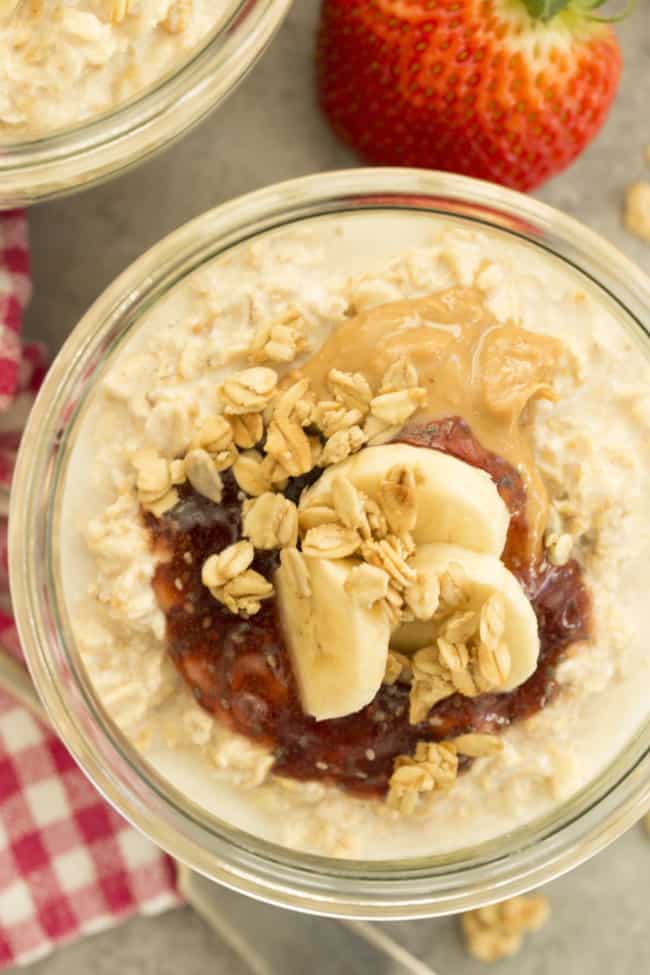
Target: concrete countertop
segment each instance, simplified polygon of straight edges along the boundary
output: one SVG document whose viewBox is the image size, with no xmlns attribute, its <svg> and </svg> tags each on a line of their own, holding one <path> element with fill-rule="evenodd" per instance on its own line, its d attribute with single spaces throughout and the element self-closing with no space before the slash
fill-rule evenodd
<svg viewBox="0 0 650 975">
<path fill-rule="evenodd" d="M 273 182 L 318 171 L 356 165 L 354 157 L 336 142 L 315 109 L 312 84 L 312 44 L 319 0 L 298 0 L 270 50 L 231 99 L 179 145 L 133 172 L 79 196 L 34 208 L 31 218 L 35 295 L 28 317 L 27 332 L 57 348 L 85 310 L 112 278 L 160 237 L 201 212 L 221 202 Z M 630 975 L 650 970 L 648 883 L 650 844 L 639 827 L 590 864 L 550 887 L 556 919 L 528 952 L 496 969 L 506 975 L 591 972 Z M 569 171 L 544 187 L 538 196 L 597 230 L 650 272 L 650 245 L 627 235 L 621 217 L 626 184 L 650 176 L 643 150 L 650 141 L 650 6 L 642 0 L 634 16 L 619 28 L 626 59 L 626 71 L 615 109 L 600 137 Z M 189 908 L 154 919 L 136 918 L 119 928 L 64 949 L 29 969 L 30 975 L 113 975 L 169 975 L 211 972 L 244 975 L 246 970 Z M 404 935 L 441 975 L 472 975 L 485 969 L 465 960 L 449 920 L 402 926 Z M 368 970 L 362 952 L 350 971 Z M 284 972 L 301 972 L 288 956 Z M 315 963 L 311 975 L 321 975 Z"/>
</svg>

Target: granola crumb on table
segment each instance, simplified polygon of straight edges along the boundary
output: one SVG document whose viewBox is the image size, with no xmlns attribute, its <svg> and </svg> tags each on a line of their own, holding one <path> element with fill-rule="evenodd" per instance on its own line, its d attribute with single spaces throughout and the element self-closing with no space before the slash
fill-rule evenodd
<svg viewBox="0 0 650 975">
<path fill-rule="evenodd" d="M 628 230 L 640 238 L 650 242 L 650 182 L 644 180 L 630 185 L 626 190 L 625 224 Z"/>
<path fill-rule="evenodd" d="M 520 896 L 462 914 L 461 922 L 466 946 L 469 953 L 478 960 L 484 962 L 494 962 L 517 953 L 522 947 L 525 933 L 538 931 L 546 924 L 550 916 L 550 908 L 547 898 L 540 894 Z"/>
</svg>

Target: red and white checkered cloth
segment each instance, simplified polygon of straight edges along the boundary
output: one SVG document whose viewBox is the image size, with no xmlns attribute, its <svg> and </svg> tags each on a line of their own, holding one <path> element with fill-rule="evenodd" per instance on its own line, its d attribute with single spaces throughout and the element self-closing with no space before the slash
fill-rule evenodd
<svg viewBox="0 0 650 975">
<path fill-rule="evenodd" d="M 0 220 L 0 409 L 6 410 L 11 403 L 18 385 L 22 357 L 20 335 L 23 311 L 31 294 L 30 263 L 26 221 L 23 211 L 10 211 L 1 215 Z"/>
<path fill-rule="evenodd" d="M 135 912 L 156 913 L 178 904 L 173 863 L 162 852 L 125 822 L 95 791 L 54 733 L 0 689 L 0 968 L 35 961 L 63 942 L 106 928 Z M 20 659 L 20 649 L 8 602 L 6 501 L 22 427 L 45 370 L 45 352 L 39 345 L 21 345 L 20 334 L 23 310 L 30 294 L 29 257 L 25 216 L 23 212 L 0 214 L 0 607 L 0 645 Z"/>
</svg>

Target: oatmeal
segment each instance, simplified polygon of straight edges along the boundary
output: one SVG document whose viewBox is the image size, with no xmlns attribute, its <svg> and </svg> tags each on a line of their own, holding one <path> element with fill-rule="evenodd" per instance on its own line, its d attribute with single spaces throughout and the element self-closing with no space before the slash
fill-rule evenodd
<svg viewBox="0 0 650 975">
<path fill-rule="evenodd" d="M 0 144 L 33 139 L 70 127 L 107 112 L 138 94 L 186 61 L 199 44 L 205 41 L 227 13 L 227 0 L 1 0 L 0 5 Z"/>
<path fill-rule="evenodd" d="M 469 232 L 441 219 L 384 215 L 327 221 L 241 247 L 195 275 L 151 311 L 116 358 L 84 410 L 66 483 L 63 523 L 65 591 L 79 648 L 102 703 L 119 727 L 170 782 L 216 815 L 281 844 L 337 856 L 375 858 L 445 852 L 498 835 L 548 811 L 591 779 L 627 741 L 643 718 L 650 676 L 641 638 L 648 614 L 640 585 L 650 546 L 645 518 L 649 368 L 608 308 L 547 257 L 501 236 Z M 612 398 L 602 409 L 603 382 Z"/>
</svg>

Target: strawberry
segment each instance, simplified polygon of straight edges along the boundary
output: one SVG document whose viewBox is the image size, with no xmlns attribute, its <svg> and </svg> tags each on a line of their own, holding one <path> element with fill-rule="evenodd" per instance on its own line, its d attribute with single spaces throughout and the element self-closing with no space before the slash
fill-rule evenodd
<svg viewBox="0 0 650 975">
<path fill-rule="evenodd" d="M 609 24 L 593 12 L 604 0 L 324 0 L 318 46 L 318 84 L 321 104 L 335 131 L 371 164 L 409 166 L 447 170 L 494 181 L 522 190 L 532 189 L 570 164 L 600 130 L 616 92 L 622 64 L 619 44 Z"/>
</svg>

